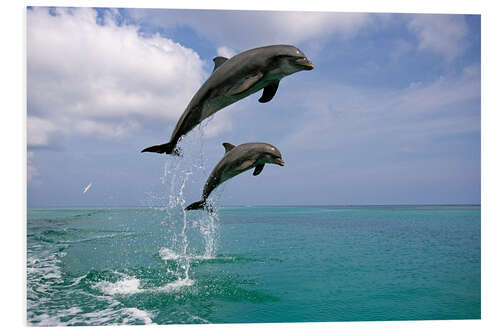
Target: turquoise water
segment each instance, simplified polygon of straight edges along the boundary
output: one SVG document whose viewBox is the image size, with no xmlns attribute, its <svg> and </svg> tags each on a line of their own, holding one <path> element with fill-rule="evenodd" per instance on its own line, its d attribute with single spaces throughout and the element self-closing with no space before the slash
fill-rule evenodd
<svg viewBox="0 0 500 333">
<path fill-rule="evenodd" d="M 202 212 L 183 213 L 181 205 L 161 207 L 29 208 L 27 228 L 27 298 L 28 324 L 38 326 L 75 325 L 287 322 L 450 319 L 480 319 L 480 206 L 468 206 L 223 207 L 213 215 Z"/>
</svg>

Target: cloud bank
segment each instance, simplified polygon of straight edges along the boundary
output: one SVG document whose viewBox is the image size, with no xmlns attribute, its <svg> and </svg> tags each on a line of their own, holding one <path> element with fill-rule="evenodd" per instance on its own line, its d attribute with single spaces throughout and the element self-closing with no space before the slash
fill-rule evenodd
<svg viewBox="0 0 500 333">
<path fill-rule="evenodd" d="M 27 46 L 28 147 L 49 147 L 55 134 L 93 136 L 108 138 L 120 138 L 130 132 L 139 130 L 145 121 L 159 121 L 174 124 L 189 100 L 207 75 L 203 68 L 203 63 L 196 52 L 157 34 L 148 38 L 141 35 L 137 25 L 118 25 L 113 18 L 117 11 L 106 11 L 103 17 L 98 17 L 97 12 L 89 8 L 63 8 L 53 9 L 35 7 L 27 11 Z"/>
<path fill-rule="evenodd" d="M 127 13 L 138 23 L 167 28 L 178 26 L 188 26 L 204 37 L 213 41 L 219 47 L 227 46 L 240 51 L 260 45 L 273 44 L 299 44 L 313 39 L 337 36 L 348 38 L 355 36 L 358 31 L 376 20 L 380 15 L 361 13 L 302 12 L 282 11 L 261 11 L 195 10 L 127 9 Z"/>
<path fill-rule="evenodd" d="M 405 22 L 409 32 L 415 36 L 417 43 L 414 47 L 419 50 L 433 53 L 444 57 L 447 61 L 451 61 L 463 53 L 467 47 L 466 42 L 468 31 L 465 15 L 431 14 L 403 14 L 397 17 L 392 14 L 358 13 L 314 12 L 234 10 L 202 10 L 126 9 L 132 19 L 140 24 L 163 28 L 170 28 L 182 26 L 188 26 L 206 39 L 213 41 L 218 48 L 228 48 L 242 51 L 259 45 L 276 44 L 305 44 L 310 51 L 317 52 L 322 48 L 325 41 L 332 38 L 349 39 L 355 38 L 363 29 L 386 29 L 393 23 L 398 24 L 401 16 Z M 409 45 L 399 45 L 407 49 Z"/>
</svg>

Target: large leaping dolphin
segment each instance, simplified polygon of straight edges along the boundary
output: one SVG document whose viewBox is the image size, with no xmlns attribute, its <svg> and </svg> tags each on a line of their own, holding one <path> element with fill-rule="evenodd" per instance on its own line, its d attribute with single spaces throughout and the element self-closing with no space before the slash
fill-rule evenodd
<svg viewBox="0 0 500 333">
<path fill-rule="evenodd" d="M 276 147 L 266 143 L 247 143 L 236 146 L 229 143 L 222 143 L 226 150 L 225 154 L 212 171 L 206 182 L 203 190 L 202 199 L 189 205 L 186 210 L 208 209 L 206 201 L 210 194 L 218 185 L 231 178 L 251 168 L 255 168 L 253 173 L 254 177 L 261 173 L 266 163 L 277 164 L 283 166 L 285 165 L 280 152 Z"/>
<path fill-rule="evenodd" d="M 229 59 L 220 56 L 213 59 L 215 64 L 213 73 L 195 94 L 177 123 L 171 137 L 170 142 L 146 148 L 141 152 L 153 152 L 179 155 L 180 151 L 176 146 L 180 138 L 209 116 L 223 108 L 262 89 L 263 93 L 258 102 L 264 103 L 269 102 L 276 93 L 280 80 L 286 76 L 302 70 L 311 70 L 314 66 L 298 48 L 290 45 L 273 45 L 253 49 L 240 53 Z"/>
</svg>

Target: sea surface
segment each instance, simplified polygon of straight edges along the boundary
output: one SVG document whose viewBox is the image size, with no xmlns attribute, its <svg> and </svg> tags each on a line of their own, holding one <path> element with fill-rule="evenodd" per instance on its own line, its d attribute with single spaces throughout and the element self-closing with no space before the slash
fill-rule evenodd
<svg viewBox="0 0 500 333">
<path fill-rule="evenodd" d="M 312 322 L 464 319 L 479 319 L 481 314 L 480 286 L 480 206 L 283 206 L 221 207 L 211 214 L 204 212 L 183 212 L 181 205 L 171 204 L 164 207 L 128 207 L 28 208 L 27 235 L 27 319 L 30 326 L 143 324 Z"/>
</svg>

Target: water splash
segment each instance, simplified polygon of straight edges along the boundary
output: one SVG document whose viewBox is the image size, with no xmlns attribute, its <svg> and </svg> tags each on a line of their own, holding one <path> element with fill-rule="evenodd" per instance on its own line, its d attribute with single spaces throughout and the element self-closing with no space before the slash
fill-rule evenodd
<svg viewBox="0 0 500 333">
<path fill-rule="evenodd" d="M 203 150 L 204 135 L 206 124 L 193 130 L 193 134 L 182 138 L 179 143 L 191 149 L 184 149 L 184 156 L 180 158 L 172 156 L 167 156 L 160 179 L 162 188 L 160 193 L 152 194 L 155 202 L 154 206 L 159 206 L 165 214 L 161 222 L 164 234 L 164 245 L 159 251 L 159 255 L 164 261 L 175 262 L 174 268 L 167 265 L 167 273 L 174 275 L 176 281 L 184 281 L 180 285 L 193 285 L 190 276 L 191 264 L 193 259 L 202 257 L 206 259 L 215 258 L 217 247 L 217 226 L 219 221 L 217 206 L 218 197 L 216 192 L 211 201 L 214 211 L 209 213 L 205 211 L 188 212 L 184 210 L 186 203 L 184 192 L 186 185 L 193 182 L 193 178 L 201 176 L 206 177 L 208 172 L 205 166 L 205 158 Z M 199 152 L 192 147 L 200 147 Z"/>
</svg>

